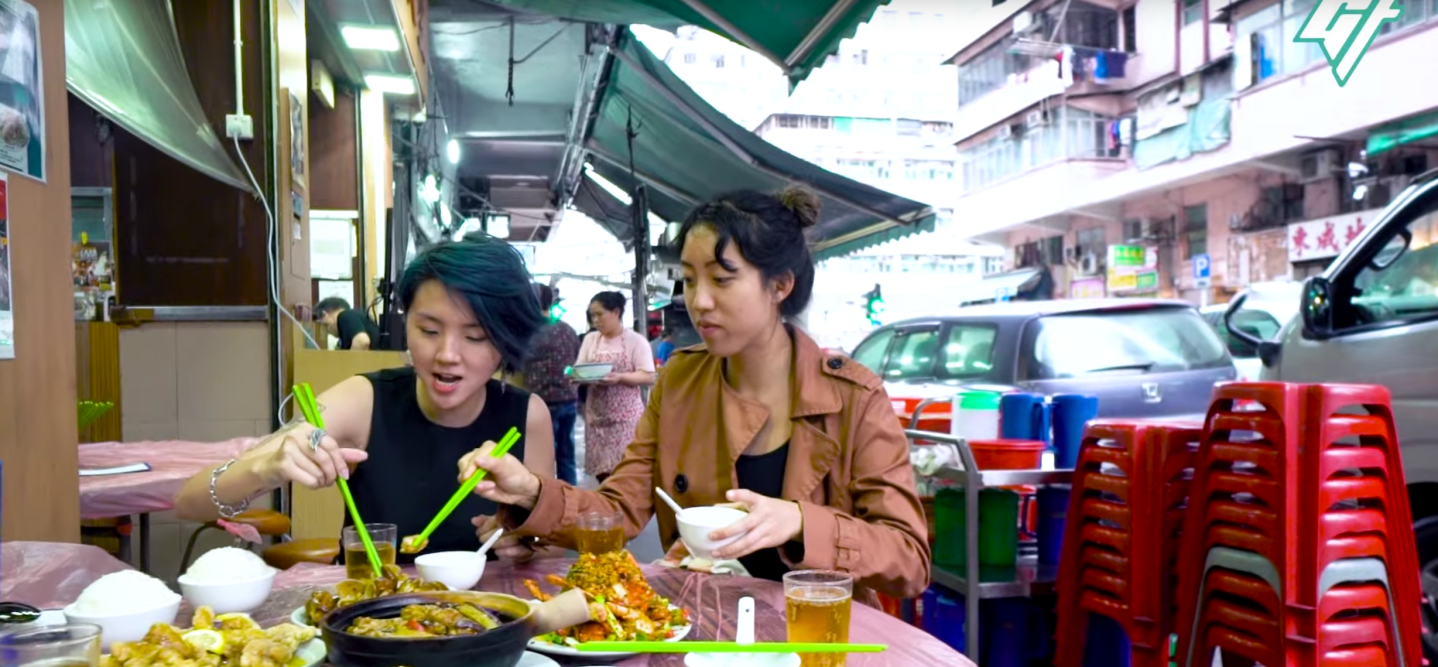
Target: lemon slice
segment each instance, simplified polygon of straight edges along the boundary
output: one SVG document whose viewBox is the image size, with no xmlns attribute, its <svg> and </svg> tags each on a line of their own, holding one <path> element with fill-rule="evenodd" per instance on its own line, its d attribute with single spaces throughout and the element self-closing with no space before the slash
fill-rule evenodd
<svg viewBox="0 0 1438 667">
<path fill-rule="evenodd" d="M 183 640 L 199 649 L 215 654 L 223 654 L 225 647 L 225 641 L 223 636 L 220 632 L 210 629 L 196 629 L 185 633 L 182 637 Z"/>
</svg>

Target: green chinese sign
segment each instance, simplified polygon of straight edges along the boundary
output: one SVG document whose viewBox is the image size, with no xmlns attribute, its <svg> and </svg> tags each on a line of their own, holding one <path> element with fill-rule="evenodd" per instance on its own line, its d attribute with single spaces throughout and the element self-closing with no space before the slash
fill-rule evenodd
<svg viewBox="0 0 1438 667">
<path fill-rule="evenodd" d="M 1108 266 L 1113 267 L 1136 267 L 1145 265 L 1146 253 L 1146 248 L 1138 246 L 1114 245 L 1109 247 L 1109 259 Z"/>
<path fill-rule="evenodd" d="M 1136 289 L 1140 291 L 1158 290 L 1158 276 L 1157 272 L 1151 271 L 1138 274 L 1136 277 Z"/>
</svg>

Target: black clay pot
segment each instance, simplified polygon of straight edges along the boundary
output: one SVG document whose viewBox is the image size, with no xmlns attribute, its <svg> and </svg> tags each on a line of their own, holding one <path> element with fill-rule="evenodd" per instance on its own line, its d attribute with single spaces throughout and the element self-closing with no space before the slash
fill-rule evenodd
<svg viewBox="0 0 1438 667">
<path fill-rule="evenodd" d="M 530 638 L 590 620 L 583 592 L 571 590 L 543 604 L 533 604 L 509 595 L 470 591 L 424 592 L 379 598 L 336 609 L 323 619 L 321 631 L 328 646 L 328 661 L 338 667 L 513 667 L 520 661 Z M 346 631 L 357 617 L 396 618 L 404 606 L 415 604 L 432 604 L 437 602 L 468 603 L 493 611 L 504 622 L 500 627 L 477 635 L 425 638 L 383 638 L 354 635 Z"/>
</svg>

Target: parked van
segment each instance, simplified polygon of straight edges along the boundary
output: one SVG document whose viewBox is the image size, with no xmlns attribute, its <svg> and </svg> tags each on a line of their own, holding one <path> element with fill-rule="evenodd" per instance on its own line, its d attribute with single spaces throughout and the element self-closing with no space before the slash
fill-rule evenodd
<svg viewBox="0 0 1438 667">
<path fill-rule="evenodd" d="M 1299 306 L 1300 317 L 1292 319 L 1272 340 L 1250 340 L 1258 348 L 1263 380 L 1311 383 L 1336 382 L 1384 385 L 1391 393 L 1414 520 L 1421 567 L 1425 570 L 1425 625 L 1431 629 L 1438 620 L 1438 542 L 1438 169 L 1419 176 L 1349 248 L 1322 274 L 1306 281 Z M 1425 632 L 1425 651 L 1431 660 L 1438 655 L 1438 638 Z M 1242 307 L 1244 299 L 1236 298 L 1224 316 L 1231 319 Z M 1229 325 L 1235 336 L 1251 336 L 1247 332 Z"/>
<path fill-rule="evenodd" d="M 1256 381 L 1260 379 L 1263 365 L 1258 356 L 1257 346 L 1249 342 L 1254 337 L 1263 340 L 1274 338 L 1282 327 L 1297 316 L 1303 284 L 1291 281 L 1253 282 L 1241 292 L 1245 299 L 1232 318 L 1227 316 L 1228 303 L 1211 305 L 1200 309 L 1201 315 L 1220 335 L 1233 358 L 1238 371 L 1238 381 Z M 1249 337 L 1241 338 L 1230 333 L 1227 322 L 1231 318 L 1236 327 L 1248 333 Z"/>
</svg>

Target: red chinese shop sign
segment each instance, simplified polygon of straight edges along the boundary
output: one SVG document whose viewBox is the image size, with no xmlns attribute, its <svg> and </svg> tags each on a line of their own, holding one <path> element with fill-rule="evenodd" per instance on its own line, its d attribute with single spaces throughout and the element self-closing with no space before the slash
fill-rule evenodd
<svg viewBox="0 0 1438 667">
<path fill-rule="evenodd" d="M 1287 246 L 1289 262 L 1295 263 L 1336 257 L 1362 234 L 1367 226 L 1378 219 L 1383 209 L 1369 210 L 1290 224 L 1287 228 Z"/>
</svg>

